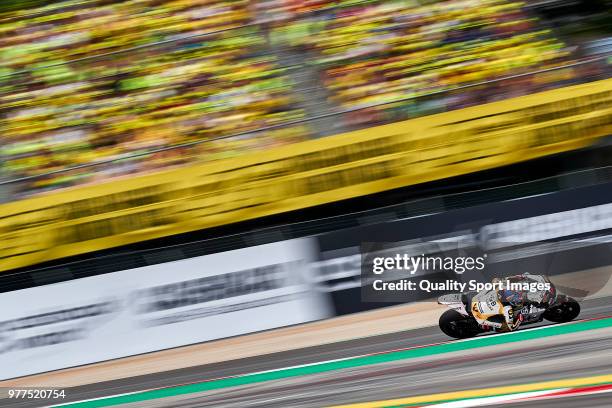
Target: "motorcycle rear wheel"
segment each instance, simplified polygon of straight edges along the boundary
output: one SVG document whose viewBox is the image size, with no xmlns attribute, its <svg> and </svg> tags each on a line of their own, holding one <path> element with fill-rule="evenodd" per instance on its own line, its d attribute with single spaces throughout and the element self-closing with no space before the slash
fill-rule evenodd
<svg viewBox="0 0 612 408">
<path fill-rule="evenodd" d="M 481 332 L 475 320 L 471 317 L 465 316 L 454 310 L 447 310 L 439 317 L 439 327 L 447 336 L 459 339 L 473 337 Z"/>
</svg>

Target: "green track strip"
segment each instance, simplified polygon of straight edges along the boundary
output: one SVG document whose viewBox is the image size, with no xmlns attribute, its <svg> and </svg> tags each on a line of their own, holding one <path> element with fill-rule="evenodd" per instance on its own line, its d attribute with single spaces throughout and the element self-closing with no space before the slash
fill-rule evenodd
<svg viewBox="0 0 612 408">
<path fill-rule="evenodd" d="M 127 395 L 113 396 L 96 400 L 71 403 L 58 405 L 64 407 L 104 407 L 181 395 L 262 382 L 357 367 L 415 358 L 510 343 L 612 327 L 612 317 L 603 319 L 580 322 L 565 325 L 551 326 L 534 330 L 528 330 L 502 335 L 492 335 L 464 341 L 446 343 L 437 345 L 394 352 L 358 357 L 337 361 L 324 362 L 307 366 L 282 369 L 266 372 L 242 375 L 233 377 L 191 384 L 141 392 Z"/>
</svg>

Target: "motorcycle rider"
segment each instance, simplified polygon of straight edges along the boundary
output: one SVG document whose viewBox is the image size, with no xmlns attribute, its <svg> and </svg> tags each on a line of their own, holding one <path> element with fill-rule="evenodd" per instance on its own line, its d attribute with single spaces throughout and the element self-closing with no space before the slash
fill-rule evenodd
<svg viewBox="0 0 612 408">
<path fill-rule="evenodd" d="M 551 282 L 546 278 L 540 275 L 531 275 L 527 273 L 520 275 L 511 276 L 501 280 L 496 278 L 492 281 L 501 289 L 484 290 L 473 296 L 471 303 L 471 313 L 478 323 L 485 329 L 492 329 L 499 332 L 508 332 L 516 330 L 524 320 L 526 314 L 540 311 L 539 307 L 543 307 L 542 312 L 554 296 L 554 286 L 549 290 L 532 292 L 528 291 L 510 290 L 508 283 L 534 283 Z"/>
</svg>

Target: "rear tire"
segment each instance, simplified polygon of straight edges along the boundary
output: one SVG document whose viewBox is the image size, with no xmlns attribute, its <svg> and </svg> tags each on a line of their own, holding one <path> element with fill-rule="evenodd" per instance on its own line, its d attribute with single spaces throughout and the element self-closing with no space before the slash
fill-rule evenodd
<svg viewBox="0 0 612 408">
<path fill-rule="evenodd" d="M 447 336 L 459 339 L 473 337 L 480 333 L 476 321 L 471 317 L 465 316 L 454 310 L 447 310 L 439 317 L 439 327 Z"/>
<path fill-rule="evenodd" d="M 543 316 L 546 320 L 557 323 L 562 323 L 571 321 L 575 319 L 580 313 L 580 306 L 578 302 L 572 298 L 568 297 L 566 301 L 550 308 L 545 312 Z"/>
</svg>

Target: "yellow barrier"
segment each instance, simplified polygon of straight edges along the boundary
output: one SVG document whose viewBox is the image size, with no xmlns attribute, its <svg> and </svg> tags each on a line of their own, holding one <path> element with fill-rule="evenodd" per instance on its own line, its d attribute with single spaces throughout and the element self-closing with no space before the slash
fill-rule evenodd
<svg viewBox="0 0 612 408">
<path fill-rule="evenodd" d="M 279 213 L 501 166 L 583 147 L 612 133 L 612 79 L 541 93 L 314 140 L 235 158 L 46 195 L 0 206 L 0 271 L 93 251 Z"/>
</svg>

